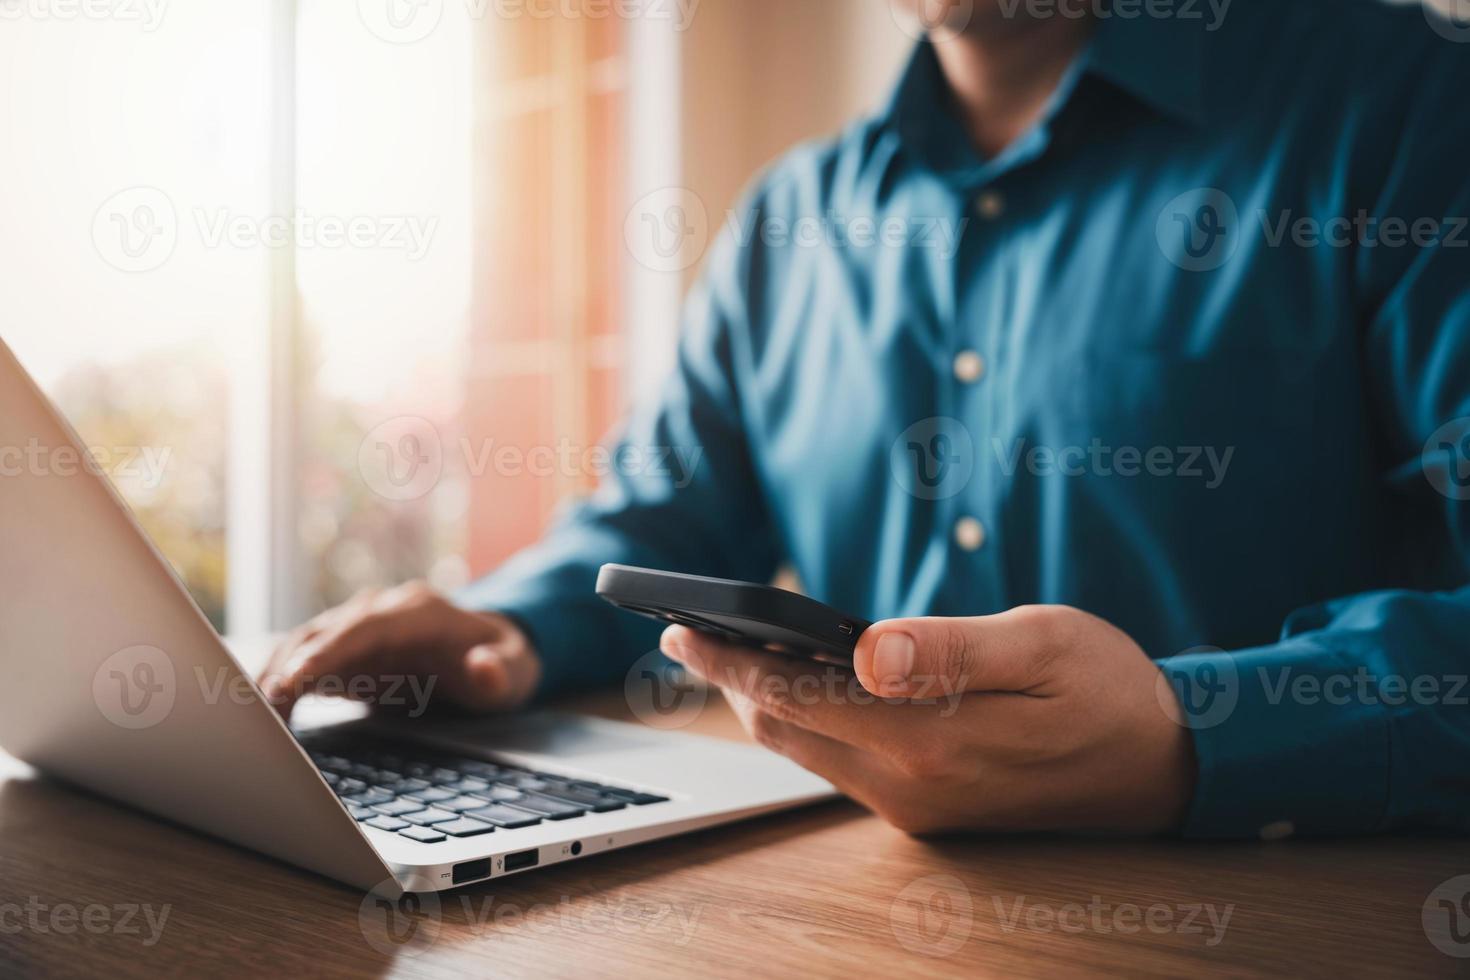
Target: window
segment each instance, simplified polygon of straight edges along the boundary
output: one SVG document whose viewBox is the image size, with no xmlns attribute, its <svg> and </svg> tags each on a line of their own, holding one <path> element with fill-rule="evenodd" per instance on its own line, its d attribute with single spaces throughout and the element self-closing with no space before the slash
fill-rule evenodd
<svg viewBox="0 0 1470 980">
<path fill-rule="evenodd" d="M 227 247 L 213 233 L 223 215 L 260 214 L 265 206 L 268 22 L 262 10 L 211 5 L 84 7 L 12 7 L 0 32 L 0 58 L 11 92 L 0 111 L 0 211 L 7 227 L 0 237 L 0 334 L 69 416 L 85 442 L 109 471 L 213 623 L 225 626 L 227 600 L 226 495 L 228 431 L 237 342 L 259 331 L 267 316 L 264 257 L 257 251 Z"/>
<path fill-rule="evenodd" d="M 0 37 L 0 57 L 17 93 L 0 111 L 8 151 L 0 159 L 0 206 L 15 233 L 0 237 L 6 288 L 0 295 L 0 333 L 104 460 L 131 505 L 216 627 L 245 632 L 284 628 L 360 589 L 423 575 L 446 589 L 484 571 L 535 536 L 559 500 L 590 488 L 596 476 L 575 461 L 606 432 L 623 405 L 623 250 L 626 21 L 615 18 L 494 16 L 495 7 L 432 3 L 433 23 L 377 19 L 377 4 L 275 0 L 263 5 L 19 6 Z"/>
</svg>

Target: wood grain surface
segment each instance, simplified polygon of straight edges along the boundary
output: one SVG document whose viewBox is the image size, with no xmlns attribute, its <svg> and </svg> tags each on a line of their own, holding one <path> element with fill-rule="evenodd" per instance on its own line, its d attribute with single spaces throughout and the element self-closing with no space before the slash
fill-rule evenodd
<svg viewBox="0 0 1470 980">
<path fill-rule="evenodd" d="M 384 910 L 351 889 L 66 788 L 0 755 L 0 972 L 5 976 L 244 976 L 565 977 L 934 976 L 1470 976 L 1470 943 L 1427 933 L 1421 912 L 1438 886 L 1470 870 L 1470 842 L 1448 837 L 1225 843 L 1013 837 L 919 840 L 898 833 L 850 803 L 837 802 L 644 846 L 427 899 L 418 907 Z M 712 702 L 691 729 L 741 738 L 725 705 Z M 579 711 L 624 717 L 621 698 L 610 694 L 574 702 Z"/>
</svg>

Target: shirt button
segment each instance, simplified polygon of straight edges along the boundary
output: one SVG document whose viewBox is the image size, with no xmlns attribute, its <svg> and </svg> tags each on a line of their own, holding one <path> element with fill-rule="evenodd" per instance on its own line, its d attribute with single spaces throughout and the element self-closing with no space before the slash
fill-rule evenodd
<svg viewBox="0 0 1470 980">
<path fill-rule="evenodd" d="M 956 378 L 964 384 L 972 384 L 979 380 L 984 373 L 985 363 L 981 355 L 972 350 L 965 350 L 958 353 L 953 362 L 953 371 Z"/>
<path fill-rule="evenodd" d="M 976 201 L 976 208 L 980 215 L 987 220 L 994 220 L 998 218 L 1004 213 L 1006 204 L 1004 196 L 999 192 L 991 190 L 980 194 Z"/>
<path fill-rule="evenodd" d="M 976 552 L 985 544 L 986 534 L 984 526 L 978 519 L 966 515 L 957 521 L 954 528 L 954 536 L 956 544 L 963 550 L 969 552 Z"/>
<path fill-rule="evenodd" d="M 1295 834 L 1294 822 L 1287 820 L 1271 822 L 1259 829 L 1259 837 L 1264 841 L 1273 841 L 1285 839 Z"/>
</svg>

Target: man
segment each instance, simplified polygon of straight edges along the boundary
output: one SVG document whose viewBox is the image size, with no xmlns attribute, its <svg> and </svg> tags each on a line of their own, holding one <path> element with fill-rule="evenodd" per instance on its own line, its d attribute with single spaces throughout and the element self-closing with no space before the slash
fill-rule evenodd
<svg viewBox="0 0 1470 980">
<path fill-rule="evenodd" d="M 436 674 L 444 696 L 472 709 L 512 709 L 539 693 L 616 680 L 658 639 L 645 622 L 603 606 L 591 593 L 597 567 L 611 561 L 763 582 L 788 562 L 814 597 L 880 620 L 859 642 L 856 674 L 875 698 L 791 696 L 807 666 L 670 627 L 661 649 L 726 691 L 753 734 L 908 831 L 1056 828 L 1226 836 L 1370 832 L 1409 826 L 1469 829 L 1470 671 L 1470 242 L 1464 94 L 1470 87 L 1470 49 L 1420 11 L 1359 0 L 1238 0 L 1228 7 L 975 0 L 919 46 L 885 110 L 827 143 L 796 150 L 756 184 L 690 296 L 676 374 L 622 431 L 625 445 L 702 450 L 691 472 L 618 476 L 531 549 L 451 603 L 418 585 L 364 596 L 300 629 L 281 650 L 272 687 L 287 703 L 321 675 L 390 670 Z M 761 232 L 814 218 L 847 233 L 801 240 Z M 903 241 L 858 235 L 899 225 Z"/>
</svg>

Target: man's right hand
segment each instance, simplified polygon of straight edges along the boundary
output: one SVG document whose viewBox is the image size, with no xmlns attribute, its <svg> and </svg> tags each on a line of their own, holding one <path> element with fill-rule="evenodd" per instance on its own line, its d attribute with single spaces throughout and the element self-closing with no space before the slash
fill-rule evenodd
<svg viewBox="0 0 1470 980">
<path fill-rule="evenodd" d="M 384 691 L 405 689 L 387 683 L 388 679 L 415 677 L 423 681 L 419 688 L 456 705 L 476 711 L 509 710 L 528 702 L 541 678 L 540 660 L 525 634 L 507 617 L 493 613 L 477 613 L 458 608 L 425 584 L 414 582 L 386 590 L 365 590 L 341 606 L 327 611 L 292 632 L 277 649 L 259 680 L 270 702 L 288 719 L 297 700 L 307 692 L 354 694 L 353 678 L 360 678 L 355 696 L 370 700 Z"/>
</svg>

